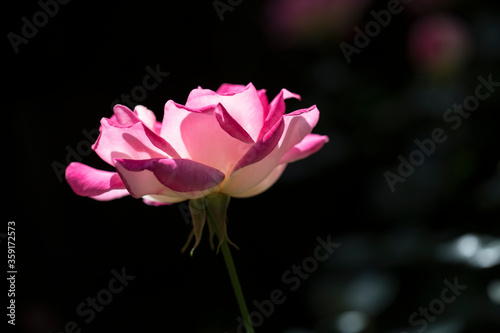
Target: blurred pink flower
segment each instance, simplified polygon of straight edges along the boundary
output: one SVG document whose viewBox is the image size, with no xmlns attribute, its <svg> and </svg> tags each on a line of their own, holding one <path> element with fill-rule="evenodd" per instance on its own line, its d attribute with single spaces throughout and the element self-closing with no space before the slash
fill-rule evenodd
<svg viewBox="0 0 500 333">
<path fill-rule="evenodd" d="M 464 65 L 470 54 L 471 50 L 471 38 L 466 24 L 457 17 L 447 14 L 434 14 L 422 18 L 411 28 L 408 40 L 408 51 L 410 60 L 416 68 L 433 75 L 443 75 L 452 73 L 459 69 Z"/>
<path fill-rule="evenodd" d="M 421 14 L 434 12 L 442 10 L 446 10 L 453 6 L 459 0 L 417 0 L 419 1 L 411 0 L 400 0 L 401 4 L 410 11 L 416 14 Z"/>
<path fill-rule="evenodd" d="M 325 136 L 311 133 L 319 118 L 319 110 L 314 106 L 285 114 L 285 99 L 292 98 L 300 99 L 300 96 L 283 89 L 269 104 L 265 90 L 256 90 L 251 83 L 246 86 L 229 84 L 223 84 L 216 92 L 200 88 L 192 90 L 185 105 L 178 104 L 171 100 L 166 103 L 162 123 L 157 121 L 153 112 L 142 106 L 137 106 L 133 112 L 123 105 L 115 105 L 113 117 L 101 119 L 100 135 L 92 148 L 105 161 L 116 168 L 116 172 L 98 170 L 84 164 L 73 162 L 66 168 L 66 179 L 76 194 L 99 200 L 112 200 L 129 194 L 136 198 L 143 198 L 146 203 L 154 205 L 178 202 L 203 197 L 213 193 L 220 193 L 235 197 L 249 197 L 265 191 L 277 181 L 287 164 L 304 158 L 319 150 L 329 139 Z"/>
<path fill-rule="evenodd" d="M 274 37 L 276 42 L 293 44 L 296 43 L 319 39 L 325 37 L 335 37 L 342 38 L 344 34 L 350 31 L 362 14 L 366 7 L 370 4 L 371 0 L 275 0 L 269 2 L 266 9 L 267 22 L 269 33 Z"/>
</svg>

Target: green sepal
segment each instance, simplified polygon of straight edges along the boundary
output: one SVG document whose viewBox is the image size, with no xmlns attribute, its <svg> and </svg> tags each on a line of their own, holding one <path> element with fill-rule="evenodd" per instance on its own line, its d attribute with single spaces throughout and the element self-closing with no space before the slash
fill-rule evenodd
<svg viewBox="0 0 500 333">
<path fill-rule="evenodd" d="M 187 248 L 191 242 L 192 239 L 194 235 L 194 231 L 192 229 L 191 231 L 186 242 L 182 248 L 181 251 L 181 253 L 184 253 L 187 249 Z M 192 252 L 194 251 L 191 251 L 191 255 L 192 257 Z"/>
<path fill-rule="evenodd" d="M 210 240 L 211 248 L 214 249 L 213 238 L 216 234 L 219 241 L 217 248 L 217 254 L 219 251 L 220 247 L 224 240 L 227 240 L 229 244 L 233 245 L 237 248 L 235 244 L 230 241 L 227 235 L 227 211 L 229 204 L 230 196 L 224 194 L 220 194 L 209 196 L 209 200 L 206 207 L 208 216 L 210 221 L 209 225 L 210 233 Z"/>
<path fill-rule="evenodd" d="M 189 202 L 189 207 L 192 219 L 193 227 L 192 233 L 190 235 L 186 244 L 183 248 L 183 251 L 185 251 L 194 234 L 195 239 L 195 243 L 193 247 L 190 252 L 190 255 L 193 256 L 194 251 L 198 246 L 201 240 L 204 226 L 206 222 L 206 208 L 205 210 L 206 202 L 206 198 L 200 198 L 196 199 L 191 199 Z"/>
<path fill-rule="evenodd" d="M 193 256 L 194 251 L 198 246 L 201 240 L 203 231 L 207 217 L 209 218 L 209 240 L 212 251 L 215 248 L 213 239 L 216 235 L 219 242 L 218 241 L 217 250 L 218 254 L 220 247 L 224 240 L 228 240 L 228 243 L 239 249 L 234 243 L 230 241 L 227 235 L 227 211 L 229 204 L 230 196 L 224 194 L 216 193 L 203 198 L 193 199 L 189 200 L 189 207 L 192 219 L 193 229 L 190 234 L 186 243 L 180 252 L 185 252 L 194 237 L 195 239 L 195 243 L 190 252 L 190 255 Z"/>
</svg>

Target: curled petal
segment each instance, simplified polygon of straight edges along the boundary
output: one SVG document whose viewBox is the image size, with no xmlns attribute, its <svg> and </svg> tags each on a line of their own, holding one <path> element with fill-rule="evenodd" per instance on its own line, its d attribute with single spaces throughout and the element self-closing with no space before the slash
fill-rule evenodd
<svg viewBox="0 0 500 333">
<path fill-rule="evenodd" d="M 126 127 L 118 127 L 114 126 L 113 122 L 107 119 L 102 119 L 101 133 L 95 144 L 92 147 L 103 160 L 112 165 L 115 158 L 140 159 L 175 157 L 179 157 L 174 148 L 164 139 L 147 127 L 140 121 Z"/>
<path fill-rule="evenodd" d="M 136 113 L 138 118 L 150 129 L 157 134 L 161 133 L 160 132 L 161 127 L 161 123 L 157 121 L 156 122 L 156 117 L 154 113 L 152 111 L 141 105 L 137 105 L 134 109 L 134 113 Z"/>
<path fill-rule="evenodd" d="M 217 89 L 216 93 L 221 95 L 224 94 L 232 94 L 237 93 L 245 89 L 247 87 L 246 86 L 239 84 L 234 84 L 224 83 Z M 266 115 L 268 111 L 269 107 L 269 104 L 265 89 L 261 89 L 257 91 L 257 92 L 262 105 L 264 111 L 264 115 Z"/>
<path fill-rule="evenodd" d="M 223 180 L 225 175 L 218 170 L 191 160 L 181 159 L 163 159 L 133 160 L 117 159 L 115 163 L 118 172 L 122 178 L 126 187 L 132 195 L 137 198 L 147 195 L 161 195 L 178 199 L 181 197 L 186 198 L 203 196 L 212 189 L 216 188 Z"/>
<path fill-rule="evenodd" d="M 265 191 L 273 185 L 280 177 L 288 164 L 280 164 L 263 180 L 257 185 L 245 191 L 238 193 L 232 193 L 231 196 L 239 198 L 245 198 L 257 195 Z"/>
<path fill-rule="evenodd" d="M 107 120 L 111 124 L 116 127 L 128 127 L 134 124 L 141 122 L 150 129 L 157 134 L 159 134 L 161 127 L 161 123 L 156 120 L 156 116 L 152 111 L 141 105 L 137 105 L 132 112 L 128 107 L 118 104 L 113 107 L 114 115 Z"/>
<path fill-rule="evenodd" d="M 231 91 L 221 94 L 208 89 L 196 89 L 192 90 L 186 103 L 186 107 L 193 108 L 199 108 L 204 106 L 222 104 L 230 115 L 249 134 L 253 141 L 257 141 L 264 119 L 264 112 L 261 97 L 251 82 L 243 89 L 231 87 L 223 87 L 224 91 Z"/>
<path fill-rule="evenodd" d="M 191 114 L 200 116 L 213 114 L 215 106 L 211 105 L 196 109 L 187 107 L 170 100 L 165 104 L 163 121 L 160 135 L 173 146 L 182 158 L 189 158 L 191 157 L 188 151 L 188 148 L 183 140 L 183 134 L 181 131 L 181 124 L 188 122 L 187 117 L 195 117 Z M 209 118 L 206 117 L 201 119 L 205 120 Z M 187 132 L 184 136 L 189 134 Z"/>
<path fill-rule="evenodd" d="M 165 201 L 165 198 L 164 201 L 158 201 L 156 197 L 159 197 L 157 196 L 152 195 L 148 195 L 143 197 L 142 198 L 144 203 L 150 206 L 157 206 L 170 205 L 174 202 L 170 201 Z M 176 202 L 178 201 L 173 201 Z"/>
<path fill-rule="evenodd" d="M 121 198 L 131 194 L 125 189 L 118 189 L 116 190 L 111 190 L 102 194 L 95 196 L 88 196 L 91 198 L 98 201 L 108 201 Z"/>
<path fill-rule="evenodd" d="M 237 84 L 223 83 L 216 91 L 217 94 L 231 94 L 238 93 L 245 89 L 246 87 L 245 85 Z"/>
<path fill-rule="evenodd" d="M 319 112 L 315 105 L 309 108 L 298 110 L 289 114 L 285 114 L 282 119 L 284 123 L 284 129 L 277 145 L 275 145 L 274 149 L 263 158 L 255 163 L 246 163 L 242 161 L 246 156 L 237 164 L 241 168 L 236 168 L 224 185 L 222 192 L 231 195 L 239 193 L 249 190 L 264 180 L 280 163 L 281 158 L 297 144 L 303 140 L 312 130 L 319 118 Z M 258 144 L 257 142 L 254 147 Z"/>
<path fill-rule="evenodd" d="M 164 121 L 162 127 L 162 135 L 167 141 L 171 143 L 183 158 L 188 158 L 221 171 L 228 174 L 241 157 L 246 153 L 251 146 L 251 138 L 245 130 L 226 111 L 221 104 L 211 106 L 198 109 L 189 108 L 170 101 L 165 106 L 165 112 Z"/>
<path fill-rule="evenodd" d="M 269 103 L 265 89 L 260 89 L 259 91 L 258 89 L 259 100 L 260 98 L 263 110 L 263 118 L 264 120 L 269 111 Z"/>
<path fill-rule="evenodd" d="M 320 150 L 323 146 L 323 145 L 329 141 L 328 137 L 324 135 L 313 134 L 309 134 L 300 142 L 287 152 L 281 157 L 280 163 L 291 163 L 301 159 L 303 159 L 316 152 Z"/>
<path fill-rule="evenodd" d="M 127 107 L 123 105 L 119 104 L 115 105 L 113 109 L 114 115 L 111 119 L 116 123 L 115 126 L 130 126 L 136 123 L 141 122 L 137 114 L 132 111 Z"/>
<path fill-rule="evenodd" d="M 112 172 L 96 169 L 86 165 L 77 162 L 73 162 L 66 168 L 65 175 L 67 181 L 74 192 L 79 195 L 92 197 L 97 200 L 111 200 L 129 194 L 123 191 L 125 187 L 120 177 L 116 172 Z M 114 190 L 123 190 L 115 192 L 111 193 Z"/>
<path fill-rule="evenodd" d="M 250 136 L 238 122 L 236 122 L 234 118 L 229 114 L 222 104 L 218 104 L 216 111 L 216 118 L 219 123 L 220 127 L 227 133 L 231 136 L 245 143 L 253 144 L 254 142 Z"/>
<path fill-rule="evenodd" d="M 282 119 L 280 122 L 276 123 L 274 127 L 263 137 L 249 149 L 249 151 L 243 156 L 235 167 L 232 172 L 233 173 L 244 167 L 258 162 L 264 158 L 268 155 L 274 150 L 280 139 L 283 133 L 284 129 L 284 122 Z"/>
<path fill-rule="evenodd" d="M 285 103 L 285 99 L 294 98 L 299 100 L 301 99 L 300 95 L 291 92 L 286 89 L 282 89 L 278 95 L 273 99 L 269 106 L 268 112 L 266 113 L 264 122 L 262 128 L 260 132 L 259 137 L 261 137 L 267 133 L 275 124 L 278 121 L 283 117 L 286 107 Z"/>
<path fill-rule="evenodd" d="M 123 161 L 117 160 L 115 166 L 127 189 L 133 198 L 139 198 L 145 197 L 152 201 L 149 197 L 158 196 L 172 198 L 172 201 L 166 201 L 171 203 L 184 199 L 179 194 L 172 190 L 165 187 L 156 177 L 152 171 L 146 170 L 139 171 L 135 170 L 129 170 L 123 165 Z"/>
</svg>

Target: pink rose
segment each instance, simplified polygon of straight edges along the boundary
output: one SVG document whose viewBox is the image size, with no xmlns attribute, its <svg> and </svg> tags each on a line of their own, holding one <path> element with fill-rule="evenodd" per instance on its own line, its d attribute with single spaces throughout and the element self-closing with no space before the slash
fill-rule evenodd
<svg viewBox="0 0 500 333">
<path fill-rule="evenodd" d="M 317 151 L 328 141 L 328 137 L 311 133 L 319 118 L 319 110 L 314 106 L 285 114 L 285 99 L 301 97 L 284 89 L 269 103 L 264 90 L 257 90 L 251 83 L 246 86 L 229 84 L 223 84 L 216 92 L 200 88 L 191 91 L 185 106 L 169 100 L 165 106 L 163 122 L 158 122 L 153 112 L 142 106 L 137 106 L 133 112 L 123 105 L 115 105 L 113 117 L 101 119 L 100 136 L 92 147 L 101 158 L 115 168 L 116 172 L 98 170 L 75 161 L 66 168 L 66 179 L 76 194 L 99 200 L 112 200 L 129 194 L 136 198 L 143 198 L 146 203 L 154 205 L 180 202 L 189 199 L 200 198 L 216 192 L 235 197 L 249 197 L 265 191 L 277 181 L 287 164 L 304 158 Z"/>
<path fill-rule="evenodd" d="M 408 52 L 410 60 L 416 68 L 430 74 L 438 75 L 446 75 L 456 73 L 464 67 L 471 54 L 472 48 L 472 41 L 470 32 L 466 24 L 458 18 L 449 14 L 433 14 L 424 16 L 415 23 L 411 29 L 408 40 Z"/>
</svg>

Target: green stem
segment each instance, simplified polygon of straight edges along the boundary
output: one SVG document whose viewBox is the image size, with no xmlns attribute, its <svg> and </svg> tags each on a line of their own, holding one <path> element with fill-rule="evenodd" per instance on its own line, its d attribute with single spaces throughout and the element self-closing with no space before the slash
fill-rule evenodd
<svg viewBox="0 0 500 333">
<path fill-rule="evenodd" d="M 241 314 L 245 324 L 246 331 L 249 333 L 254 333 L 254 330 L 251 324 L 251 321 L 242 290 L 236 271 L 230 250 L 228 244 L 226 237 L 221 245 L 221 248 L 223 255 L 233 288 L 238 304 Z"/>
<path fill-rule="evenodd" d="M 221 235 L 220 231 L 219 231 L 215 222 L 212 218 L 210 214 L 208 214 L 208 218 L 212 226 L 215 230 L 219 241 L 222 239 L 222 241 L 220 245 L 231 282 L 237 301 L 239 308 L 241 314 L 244 322 L 247 333 L 255 333 L 255 332 L 251 324 L 251 320 L 243 293 L 232 257 L 226 235 Z"/>
</svg>

